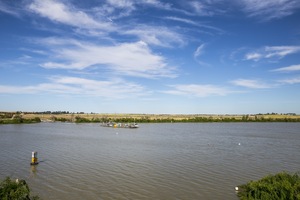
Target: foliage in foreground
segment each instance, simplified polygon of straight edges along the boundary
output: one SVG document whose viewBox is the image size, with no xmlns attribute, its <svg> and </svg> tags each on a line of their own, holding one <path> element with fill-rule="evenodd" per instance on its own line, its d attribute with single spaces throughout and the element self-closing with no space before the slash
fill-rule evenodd
<svg viewBox="0 0 300 200">
<path fill-rule="evenodd" d="M 239 186 L 239 192 L 237 193 L 238 197 L 242 200 L 300 200 L 300 178 L 298 174 L 291 175 L 285 172 L 282 172 L 275 175 L 269 175 L 257 181 L 251 181 L 244 185 Z"/>
<path fill-rule="evenodd" d="M 30 190 L 25 180 L 13 181 L 8 177 L 0 183 L 0 199 L 3 200 L 36 200 L 40 198 L 36 196 L 30 197 Z"/>
</svg>

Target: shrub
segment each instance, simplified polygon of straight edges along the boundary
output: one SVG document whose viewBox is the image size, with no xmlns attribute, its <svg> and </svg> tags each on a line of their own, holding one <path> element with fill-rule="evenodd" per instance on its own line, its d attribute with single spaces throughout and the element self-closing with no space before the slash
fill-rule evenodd
<svg viewBox="0 0 300 200">
<path fill-rule="evenodd" d="M 240 185 L 237 195 L 242 200 L 256 200 L 254 199 L 267 200 L 271 199 L 274 200 L 300 200 L 300 178 L 298 174 L 291 175 L 285 172 L 282 172 L 275 175 L 269 175 L 257 181 L 251 181 L 244 185 Z"/>
<path fill-rule="evenodd" d="M 8 177 L 0 183 L 0 199 L 3 200 L 16 200 L 14 199 L 21 200 L 36 200 L 40 198 L 36 196 L 30 197 L 30 190 L 25 180 L 19 180 L 21 181 L 15 180 L 17 181 L 13 181 Z"/>
</svg>

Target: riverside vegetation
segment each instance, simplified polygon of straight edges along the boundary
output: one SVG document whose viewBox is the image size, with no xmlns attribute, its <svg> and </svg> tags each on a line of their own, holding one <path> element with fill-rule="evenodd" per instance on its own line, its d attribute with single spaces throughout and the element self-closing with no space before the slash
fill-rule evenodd
<svg viewBox="0 0 300 200">
<path fill-rule="evenodd" d="M 282 172 L 274 175 L 269 175 L 257 181 L 251 181 L 244 185 L 238 186 L 238 191 L 237 196 L 242 200 L 258 200 L 256 199 L 265 200 L 300 200 L 300 176 L 296 173 L 292 175 L 285 172 Z"/>
<path fill-rule="evenodd" d="M 41 122 L 41 120 L 38 116 L 30 118 L 23 117 L 25 116 L 20 113 L 0 113 L 0 124 L 12 124 L 31 123 L 36 123 Z"/>
<path fill-rule="evenodd" d="M 25 180 L 18 180 L 18 178 L 15 182 L 8 177 L 0 183 L 0 199 L 3 200 L 36 200 L 40 198 L 37 196 L 30 196 L 30 190 L 28 185 Z"/>
<path fill-rule="evenodd" d="M 257 181 L 251 181 L 246 184 L 238 186 L 238 190 L 237 195 L 241 200 L 282 200 L 300 200 L 300 176 L 296 173 L 292 175 L 285 172 L 282 172 L 275 175 L 269 175 Z M 40 198 L 37 196 L 30 196 L 30 190 L 25 180 L 19 180 L 13 181 L 8 177 L 0 183 L 0 200 L 12 200 L 16 199 L 21 200 L 36 200 Z"/>
<path fill-rule="evenodd" d="M 273 113 L 250 115 L 184 115 L 180 115 L 156 114 L 158 115 L 150 114 L 107 114 L 85 113 L 82 112 L 78 113 L 71 113 L 64 111 L 60 111 L 52 112 L 48 111 L 46 112 L 40 112 L 36 113 L 30 112 L 0 112 L 0 124 L 9 124 L 32 123 L 37 123 L 42 121 L 51 122 L 64 122 L 87 123 L 105 123 L 109 122 L 128 123 L 174 123 L 178 122 L 181 123 L 192 123 L 217 122 L 300 122 L 300 116 L 293 113 L 287 114 L 281 114 Z"/>
</svg>

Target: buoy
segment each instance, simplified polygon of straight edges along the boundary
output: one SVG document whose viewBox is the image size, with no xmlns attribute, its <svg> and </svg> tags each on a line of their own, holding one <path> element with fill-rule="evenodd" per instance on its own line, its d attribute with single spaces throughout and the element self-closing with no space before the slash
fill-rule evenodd
<svg viewBox="0 0 300 200">
<path fill-rule="evenodd" d="M 239 147 L 241 144 L 242 143 L 238 143 Z"/>
<path fill-rule="evenodd" d="M 37 165 L 38 164 L 37 153 L 38 152 L 32 152 L 32 156 L 31 163 L 29 164 L 33 165 Z"/>
<path fill-rule="evenodd" d="M 235 187 L 235 190 L 238 191 L 240 189 L 237 187 Z"/>
</svg>

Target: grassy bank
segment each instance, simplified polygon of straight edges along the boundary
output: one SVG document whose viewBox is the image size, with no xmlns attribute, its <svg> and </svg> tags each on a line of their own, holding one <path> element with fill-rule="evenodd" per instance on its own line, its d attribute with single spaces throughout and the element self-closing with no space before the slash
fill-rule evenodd
<svg viewBox="0 0 300 200">
<path fill-rule="evenodd" d="M 268 114 L 246 115 L 200 115 L 168 114 L 108 114 L 86 113 L 68 113 L 64 112 L 60 113 L 59 112 L 51 113 L 7 113 L 2 112 L 0 115 L 0 124 L 7 123 L 21 123 L 48 122 L 52 122 L 56 121 L 65 122 L 88 123 L 99 123 L 111 121 L 117 122 L 130 123 L 134 122 L 139 123 L 161 123 L 182 122 L 180 123 L 189 122 L 193 123 L 202 122 L 300 122 L 300 116 L 295 114 L 291 115 L 287 114 Z"/>
<path fill-rule="evenodd" d="M 41 122 L 41 120 L 38 116 L 30 117 L 23 115 L 25 114 L 13 113 L 0 113 L 0 124 L 21 124 L 26 123 L 24 124 L 33 123 L 37 123 Z"/>
</svg>

